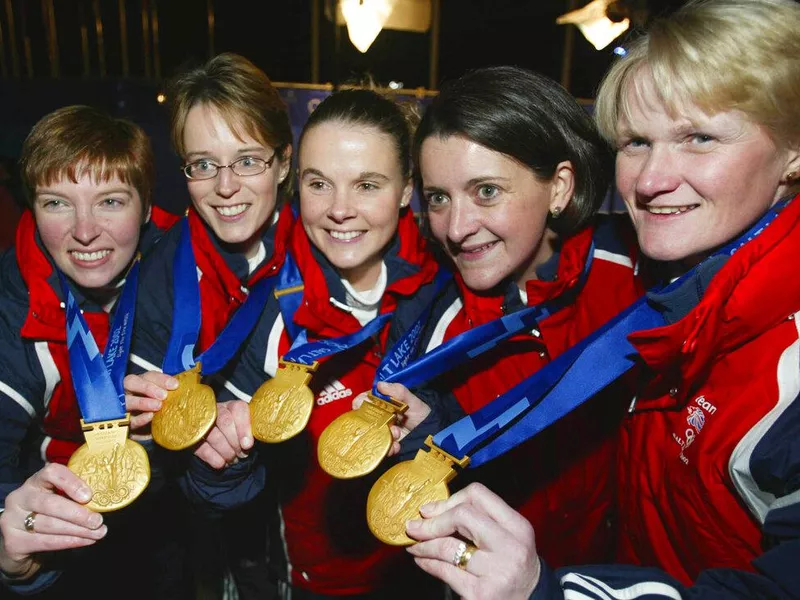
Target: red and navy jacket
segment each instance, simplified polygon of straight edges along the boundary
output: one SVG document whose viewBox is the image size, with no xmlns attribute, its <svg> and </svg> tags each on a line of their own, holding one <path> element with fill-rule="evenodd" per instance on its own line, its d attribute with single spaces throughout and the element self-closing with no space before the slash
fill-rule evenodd
<svg viewBox="0 0 800 600">
<path fill-rule="evenodd" d="M 635 404 L 623 428 L 619 459 L 620 545 L 619 560 L 627 565 L 547 572 L 533 598 L 567 597 L 598 598 L 616 597 L 625 588 L 625 598 L 800 598 L 800 311 L 800 280 L 797 276 L 797 258 L 800 253 L 800 195 L 765 230 L 727 259 L 719 257 L 705 262 L 688 282 L 670 294 L 650 295 L 648 301 L 664 315 L 667 325 L 628 336 L 646 365 Z"/>
<path fill-rule="evenodd" d="M 389 327 L 385 325 L 380 335 L 356 347 L 322 361 L 310 384 L 315 396 L 315 405 L 308 425 L 303 433 L 285 443 L 258 447 L 267 465 L 270 480 L 279 490 L 281 528 L 286 554 L 289 583 L 315 593 L 329 595 L 354 595 L 377 591 L 382 586 L 395 586 L 398 578 L 416 576 L 416 571 L 406 552 L 379 543 L 367 529 L 365 517 L 367 496 L 374 477 L 343 481 L 332 478 L 318 466 L 316 449 L 319 436 L 334 419 L 350 410 L 352 401 L 357 394 L 371 389 L 375 372 L 381 360 Z M 294 323 L 306 329 L 309 340 L 338 337 L 358 331 L 362 326 L 347 309 L 345 289 L 336 270 L 310 242 L 302 227 L 298 226 L 293 232 L 290 249 L 304 280 L 303 301 L 294 316 Z M 384 255 L 387 272 L 387 285 L 379 309 L 380 314 L 394 311 L 398 304 L 412 301 L 418 289 L 432 280 L 438 268 L 419 233 L 411 211 L 406 211 L 400 218 L 397 234 Z M 275 374 L 279 357 L 290 349 L 291 341 L 285 330 L 277 301 L 271 298 L 234 372 L 225 384 L 229 397 L 248 399 L 264 381 Z M 244 502 L 256 492 L 263 479 L 254 485 L 252 477 L 224 500 L 212 484 L 194 482 L 193 492 L 226 507 Z M 235 474 L 237 469 L 227 469 L 228 474 Z"/>
<path fill-rule="evenodd" d="M 39 240 L 33 215 L 27 210 L 21 218 L 16 235 L 16 245 L 0 256 L 0 337 L 2 345 L 0 368 L 0 503 L 4 504 L 5 497 L 47 462 L 67 463 L 72 454 L 84 441 L 80 425 L 81 414 L 76 399 L 69 368 L 64 303 L 59 282 L 52 260 Z M 98 346 L 102 351 L 107 341 L 110 315 L 85 297 L 72 285 L 72 291 Z M 160 233 L 153 224 L 144 226 L 139 246 L 145 252 L 154 244 Z M 169 225 L 169 216 L 154 208 L 159 224 Z"/>
<path fill-rule="evenodd" d="M 606 393 L 504 455 L 456 480 L 478 479 L 500 495 L 534 524 L 539 552 L 554 565 L 607 561 L 613 559 L 613 539 L 610 524 L 613 512 L 615 449 L 615 434 L 630 400 L 622 401 L 621 393 Z M 599 216 L 597 224 L 565 239 L 556 255 L 537 270 L 538 279 L 526 281 L 527 305 L 536 306 L 568 293 L 575 295 L 567 306 L 539 323 L 535 329 L 517 335 L 437 379 L 432 396 L 430 386 L 417 390 L 423 398 L 447 405 L 446 392 L 452 392 L 464 413 L 471 414 L 526 379 L 642 296 L 634 274 L 632 258 L 633 236 L 626 216 Z M 468 289 L 459 277 L 438 302 L 424 337 L 426 351 L 430 351 L 458 334 L 524 308 L 517 285 L 510 282 L 505 295 L 476 294 Z M 593 254 L 588 277 L 582 278 L 591 249 Z"/>
<path fill-rule="evenodd" d="M 201 324 L 197 346 L 198 352 L 207 349 L 223 330 L 235 312 L 246 300 L 250 287 L 265 277 L 276 274 L 282 265 L 294 220 L 291 209 L 287 204 L 280 212 L 277 221 L 265 229 L 261 237 L 266 253 L 265 261 L 250 275 L 247 260 L 242 254 L 228 251 L 222 247 L 212 232 L 194 209 L 190 208 L 187 215 L 192 247 L 196 263 L 201 307 Z M 174 257 L 181 237 L 182 227 L 174 227 L 165 235 L 154 250 L 143 261 L 141 269 L 136 319 L 131 345 L 131 371 L 139 373 L 152 370 L 160 371 L 170 340 L 174 307 L 173 296 L 174 292 L 173 281 Z"/>
</svg>

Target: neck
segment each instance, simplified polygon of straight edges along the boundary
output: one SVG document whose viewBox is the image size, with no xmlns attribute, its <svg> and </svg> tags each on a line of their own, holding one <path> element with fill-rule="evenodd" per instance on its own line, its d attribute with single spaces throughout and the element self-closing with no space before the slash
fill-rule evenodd
<svg viewBox="0 0 800 600">
<path fill-rule="evenodd" d="M 517 285 L 522 290 L 526 290 L 526 281 L 538 279 L 537 268 L 552 258 L 558 246 L 559 238 L 558 234 L 547 228 L 546 228 L 542 237 L 531 258 L 514 273 L 513 277 Z"/>
<path fill-rule="evenodd" d="M 371 290 L 376 284 L 380 276 L 382 265 L 381 257 L 377 257 L 376 259 L 367 264 L 349 269 L 340 269 L 340 275 L 351 285 L 354 290 L 361 292 Z"/>
</svg>

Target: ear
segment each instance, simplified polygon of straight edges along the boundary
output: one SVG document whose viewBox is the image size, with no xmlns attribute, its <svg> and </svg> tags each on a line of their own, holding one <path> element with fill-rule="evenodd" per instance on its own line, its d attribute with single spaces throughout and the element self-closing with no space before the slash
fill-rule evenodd
<svg viewBox="0 0 800 600">
<path fill-rule="evenodd" d="M 788 153 L 788 158 L 784 175 L 784 180 L 787 184 L 791 185 L 800 181 L 800 148 L 791 148 Z"/>
<path fill-rule="evenodd" d="M 552 189 L 550 205 L 550 212 L 558 214 L 563 213 L 573 197 L 575 185 L 575 177 L 573 165 L 570 161 L 563 161 L 556 166 L 552 181 Z"/>
<path fill-rule="evenodd" d="M 413 179 L 409 178 L 404 188 L 401 199 L 400 206 L 401 209 L 409 206 L 413 193 L 414 188 Z"/>
<path fill-rule="evenodd" d="M 287 145 L 280 160 L 279 183 L 280 185 L 284 181 L 290 172 L 291 168 L 292 147 L 291 145 Z"/>
</svg>

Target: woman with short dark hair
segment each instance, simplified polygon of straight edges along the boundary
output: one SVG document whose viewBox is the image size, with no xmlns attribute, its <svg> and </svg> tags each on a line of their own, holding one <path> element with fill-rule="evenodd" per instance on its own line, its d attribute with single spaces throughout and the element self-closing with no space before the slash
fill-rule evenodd
<svg viewBox="0 0 800 600">
<path fill-rule="evenodd" d="M 524 310 L 559 306 L 550 316 L 537 317 L 532 326 L 518 329 L 512 337 L 456 366 L 428 386 L 416 390 L 433 410 L 420 429 L 429 430 L 433 419 L 449 420 L 447 396 L 454 394 L 460 410 L 470 415 L 529 377 L 607 321 L 639 295 L 630 254 L 623 237 L 628 230 L 622 217 L 596 215 L 610 183 L 611 153 L 586 112 L 562 87 L 546 77 L 515 67 L 496 67 L 476 70 L 444 86 L 423 117 L 415 138 L 414 149 L 428 227 L 456 271 L 455 281 L 437 300 L 422 343 L 427 352 L 439 351 L 452 339 L 498 319 L 510 320 Z M 619 391 L 590 403 L 566 420 L 499 460 L 474 471 L 474 476 L 500 492 L 536 526 L 543 553 L 555 564 L 609 560 L 611 547 L 609 524 L 614 489 L 613 466 L 615 449 L 613 435 L 626 407 Z M 402 385 L 390 384 L 383 391 L 409 404 L 412 425 L 428 410 Z M 520 470 L 520 464 L 534 464 L 535 468 Z M 405 453 L 412 440 L 403 443 Z"/>
</svg>

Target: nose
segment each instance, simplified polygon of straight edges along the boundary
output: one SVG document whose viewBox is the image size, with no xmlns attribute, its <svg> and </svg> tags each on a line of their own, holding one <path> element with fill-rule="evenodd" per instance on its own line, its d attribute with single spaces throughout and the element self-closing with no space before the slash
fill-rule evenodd
<svg viewBox="0 0 800 600">
<path fill-rule="evenodd" d="M 241 184 L 239 177 L 228 167 L 219 168 L 219 171 L 215 180 L 215 192 L 221 197 L 226 198 L 230 198 L 239 191 Z"/>
<path fill-rule="evenodd" d="M 451 202 L 450 208 L 447 214 L 448 221 L 447 228 L 447 236 L 449 241 L 459 244 L 475 233 L 480 229 L 479 208 L 472 202 L 453 198 Z"/>
<path fill-rule="evenodd" d="M 636 193 L 640 201 L 647 202 L 661 195 L 674 191 L 680 184 L 677 160 L 669 149 L 663 146 L 654 146 L 649 152 L 642 165 L 636 181 Z"/>
<path fill-rule="evenodd" d="M 331 204 L 328 209 L 328 215 L 331 220 L 337 223 L 341 223 L 350 218 L 355 217 L 355 209 L 350 195 L 347 190 L 337 189 L 333 191 Z"/>
<path fill-rule="evenodd" d="M 99 222 L 91 210 L 80 210 L 76 215 L 73 231 L 73 237 L 82 244 L 87 246 L 101 234 L 101 228 Z"/>
</svg>

